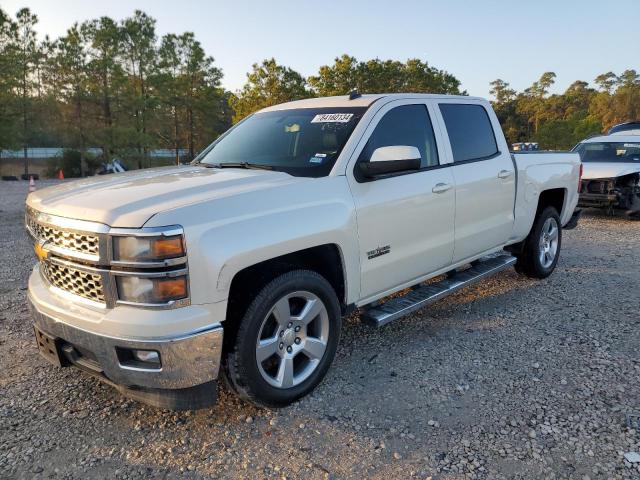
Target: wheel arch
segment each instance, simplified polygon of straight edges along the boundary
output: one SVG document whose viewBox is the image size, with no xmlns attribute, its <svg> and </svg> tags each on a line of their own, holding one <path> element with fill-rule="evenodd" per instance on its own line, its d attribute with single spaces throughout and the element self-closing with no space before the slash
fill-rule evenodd
<svg viewBox="0 0 640 480">
<path fill-rule="evenodd" d="M 539 195 L 536 213 L 536 219 L 546 207 L 551 206 L 555 208 L 560 218 L 562 218 L 567 196 L 567 188 L 554 188 L 550 189 L 544 190 Z"/>
<path fill-rule="evenodd" d="M 551 188 L 539 192 L 537 203 L 536 210 L 531 221 L 527 235 L 527 237 L 534 227 L 535 227 L 536 221 L 540 215 L 546 208 L 550 206 L 555 208 L 561 220 L 563 217 L 563 213 L 567 200 L 567 188 Z M 508 245 L 505 249 L 512 254 L 519 255 L 523 250 L 526 240 L 526 236 L 524 239 L 518 242 Z"/>
<path fill-rule="evenodd" d="M 274 257 L 246 267 L 238 271 L 232 278 L 230 284 L 226 318 L 225 323 L 241 317 L 253 295 L 271 280 L 277 276 L 293 270 L 301 269 L 314 271 L 324 277 L 334 289 L 343 313 L 347 310 L 347 274 L 342 249 L 336 244 L 323 244 Z"/>
</svg>

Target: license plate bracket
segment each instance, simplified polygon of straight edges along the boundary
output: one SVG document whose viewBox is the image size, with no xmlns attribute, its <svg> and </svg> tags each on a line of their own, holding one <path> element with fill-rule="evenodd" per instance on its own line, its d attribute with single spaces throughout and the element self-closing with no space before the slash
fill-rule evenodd
<svg viewBox="0 0 640 480">
<path fill-rule="evenodd" d="M 64 365 L 60 349 L 60 340 L 42 331 L 36 326 L 34 326 L 34 331 L 39 352 L 47 361 L 59 367 L 65 366 Z"/>
</svg>

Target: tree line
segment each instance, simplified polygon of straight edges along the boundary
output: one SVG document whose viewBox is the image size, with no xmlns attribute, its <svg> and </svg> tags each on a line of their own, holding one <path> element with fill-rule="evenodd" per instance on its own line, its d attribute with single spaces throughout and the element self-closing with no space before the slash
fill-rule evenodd
<svg viewBox="0 0 640 480">
<path fill-rule="evenodd" d="M 374 60 L 361 62 L 347 55 L 337 59 L 334 65 L 321 67 L 317 76 L 307 78 L 270 58 L 253 65 L 245 86 L 234 94 L 221 87 L 223 73 L 192 33 L 156 35 L 154 18 L 140 11 L 118 22 L 108 17 L 73 24 L 61 38 L 37 38 L 38 17 L 27 8 L 23 8 L 13 17 L 0 9 L 0 149 L 24 149 L 25 167 L 28 147 L 66 146 L 79 152 L 81 175 L 88 173 L 89 147 L 100 147 L 105 161 L 117 156 L 138 169 L 150 165 L 149 150 L 158 148 L 173 149 L 176 161 L 192 159 L 201 149 L 236 122 L 258 109 L 277 103 L 321 95 L 345 94 L 356 88 L 362 91 L 428 91 L 446 93 L 459 93 L 460 82 L 453 76 L 414 58 L 406 62 Z"/>
<path fill-rule="evenodd" d="M 175 151 L 175 160 L 190 159 L 234 123 L 260 108 L 287 101 L 317 96 L 346 94 L 355 89 L 362 93 L 407 92 L 466 94 L 456 77 L 419 59 L 402 61 L 376 59 L 361 61 L 349 55 L 343 55 L 308 78 L 272 58 L 253 65 L 244 86 L 234 93 L 222 88 L 223 72 L 191 32 L 157 36 L 154 19 L 140 10 L 119 22 L 107 17 L 74 24 L 58 39 L 37 38 L 37 16 L 24 7 L 13 17 L 0 9 L 0 149 L 25 149 L 29 147 L 65 146 L 79 151 L 81 174 L 87 174 L 88 147 L 101 147 L 104 161 L 118 156 L 132 167 L 142 168 L 150 165 L 149 151 L 158 147 Z M 530 87 L 518 93 L 500 78 L 491 83 L 494 105 L 509 141 L 538 141 L 542 148 L 567 148 L 588 134 L 601 131 L 618 122 L 640 117 L 640 80 L 635 70 L 628 70 L 619 75 L 609 72 L 595 79 L 596 89 L 583 81 L 574 82 L 563 94 L 548 94 L 556 75 L 548 71 Z"/>
<path fill-rule="evenodd" d="M 155 20 L 139 10 L 119 23 L 107 17 L 72 25 L 63 37 L 53 40 L 47 37 L 40 42 L 36 35 L 37 16 L 25 8 L 18 11 L 14 20 L 0 9 L 0 148 L 26 148 L 30 146 L 68 146 L 81 152 L 82 173 L 85 174 L 86 150 L 90 147 L 101 147 L 105 158 L 116 156 L 133 159 L 142 168 L 150 148 L 170 148 L 175 150 L 177 158 L 181 149 L 186 149 L 191 157 L 206 143 L 228 127 L 231 116 L 226 92 L 220 86 L 222 73 L 191 32 L 164 35 L 159 41 L 155 32 Z"/>
<path fill-rule="evenodd" d="M 491 83 L 491 93 L 493 97 L 493 105 L 509 142 L 537 141 L 543 149 L 568 149 L 589 135 L 604 132 L 613 125 L 632 120 L 640 120 L 640 76 L 636 70 L 629 69 L 617 75 L 611 71 L 597 76 L 594 80 L 595 88 L 590 86 L 588 82 L 579 80 L 574 82 L 561 94 L 549 94 L 550 87 L 554 84 L 556 76 L 555 72 L 546 72 L 528 88 L 521 92 L 517 92 L 509 87 L 508 83 L 499 78 Z"/>
</svg>

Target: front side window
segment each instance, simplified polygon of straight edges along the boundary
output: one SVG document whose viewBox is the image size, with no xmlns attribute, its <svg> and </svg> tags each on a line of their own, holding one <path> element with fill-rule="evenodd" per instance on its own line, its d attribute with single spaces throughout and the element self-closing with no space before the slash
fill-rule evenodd
<svg viewBox="0 0 640 480">
<path fill-rule="evenodd" d="M 582 162 L 621 162 L 640 163 L 640 141 L 638 142 L 595 142 L 579 143 L 572 151 L 579 153 L 581 158 Z"/>
<path fill-rule="evenodd" d="M 487 113 L 483 106 L 470 104 L 454 104 L 446 103 L 439 105 L 448 134 L 452 150 L 454 162 L 461 162 L 486 158 L 498 153 L 497 145 L 493 129 Z"/>
<path fill-rule="evenodd" d="M 358 161 L 369 161 L 375 149 L 388 146 L 415 146 L 421 153 L 421 168 L 431 167 L 439 164 L 437 148 L 434 133 L 427 109 L 425 105 L 405 105 L 394 108 L 387 112 L 377 125 L 361 154 Z"/>
<path fill-rule="evenodd" d="M 295 176 L 320 177 L 328 175 L 352 132 L 366 110 L 366 107 L 337 108 L 305 108 L 256 113 L 234 128 L 204 151 L 195 161 L 207 166 L 229 167 L 234 165 L 272 169 L 286 172 Z"/>
</svg>

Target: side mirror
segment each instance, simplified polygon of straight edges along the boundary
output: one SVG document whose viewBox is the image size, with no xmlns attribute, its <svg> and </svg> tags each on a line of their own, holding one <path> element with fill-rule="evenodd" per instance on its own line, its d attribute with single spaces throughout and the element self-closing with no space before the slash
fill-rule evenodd
<svg viewBox="0 0 640 480">
<path fill-rule="evenodd" d="M 418 149 L 412 146 L 387 146 L 377 148 L 373 153 L 369 161 L 359 163 L 358 166 L 362 175 L 366 178 L 374 178 L 380 175 L 395 173 L 420 169 L 421 161 L 421 155 Z"/>
</svg>

